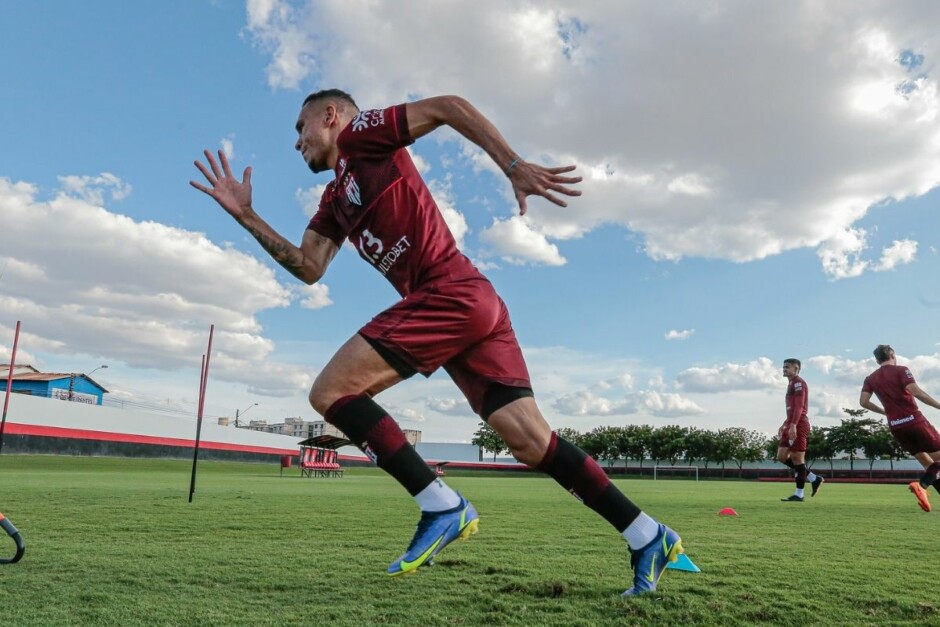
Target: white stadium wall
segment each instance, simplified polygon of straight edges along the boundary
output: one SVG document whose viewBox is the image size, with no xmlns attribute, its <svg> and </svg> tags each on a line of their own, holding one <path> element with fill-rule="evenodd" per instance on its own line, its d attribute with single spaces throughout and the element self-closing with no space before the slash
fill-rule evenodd
<svg viewBox="0 0 940 627">
<path fill-rule="evenodd" d="M 139 456 L 178 458 L 192 458 L 196 428 L 196 418 L 152 413 L 136 410 L 84 404 L 17 394 L 11 394 L 4 436 L 3 453 Z M 298 438 L 219 425 L 213 420 L 203 419 L 200 441 L 200 459 L 274 461 L 289 454 L 296 465 L 299 449 Z"/>
</svg>

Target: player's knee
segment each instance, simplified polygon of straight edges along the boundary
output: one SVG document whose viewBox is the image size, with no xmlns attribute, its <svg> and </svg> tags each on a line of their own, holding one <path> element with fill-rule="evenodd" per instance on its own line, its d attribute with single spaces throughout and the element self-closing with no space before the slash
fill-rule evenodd
<svg viewBox="0 0 940 627">
<path fill-rule="evenodd" d="M 512 444 L 507 443 L 511 453 L 514 458 L 521 463 L 534 467 L 540 463 L 545 453 L 545 447 L 541 447 L 533 440 L 525 442 Z"/>
<path fill-rule="evenodd" d="M 324 385 L 319 377 L 312 386 L 308 396 L 308 399 L 313 409 L 322 416 L 326 415 L 327 411 L 339 397 L 329 389 L 329 386 Z"/>
</svg>

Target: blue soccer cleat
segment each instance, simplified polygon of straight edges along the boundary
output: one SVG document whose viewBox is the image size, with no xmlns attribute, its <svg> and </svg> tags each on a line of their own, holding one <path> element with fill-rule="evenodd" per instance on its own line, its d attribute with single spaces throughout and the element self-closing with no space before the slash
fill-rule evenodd
<svg viewBox="0 0 940 627">
<path fill-rule="evenodd" d="M 621 595 L 625 597 L 635 596 L 656 590 L 657 584 L 668 562 L 675 562 L 684 551 L 680 537 L 672 530 L 663 524 L 659 524 L 659 530 L 653 541 L 644 548 L 636 550 L 631 550 L 631 567 L 634 572 L 633 586 Z"/>
<path fill-rule="evenodd" d="M 479 517 L 474 507 L 462 496 L 460 504 L 455 508 L 441 512 L 423 512 L 414 536 L 405 553 L 388 567 L 387 574 L 393 576 L 413 572 L 423 565 L 429 565 L 435 555 L 456 539 L 465 540 L 478 531 Z"/>
</svg>

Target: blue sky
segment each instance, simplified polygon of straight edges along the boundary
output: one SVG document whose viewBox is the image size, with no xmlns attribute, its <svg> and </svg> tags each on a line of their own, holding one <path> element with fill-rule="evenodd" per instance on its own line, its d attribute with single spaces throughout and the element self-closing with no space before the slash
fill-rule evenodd
<svg viewBox="0 0 940 627">
<path fill-rule="evenodd" d="M 297 243 L 328 175 L 312 176 L 293 149 L 297 108 L 307 92 L 338 85 L 367 109 L 446 92 L 463 95 L 489 116 L 521 155 L 548 163 L 576 163 L 584 176 L 583 195 L 564 209 L 533 201 L 526 219 L 518 218 L 505 179 L 485 156 L 446 130 L 422 139 L 412 150 L 462 248 L 489 276 L 509 305 L 543 411 L 556 428 L 635 423 L 751 427 L 771 434 L 783 419 L 782 359 L 800 357 L 811 392 L 810 415 L 822 427 L 838 423 L 842 407 L 854 405 L 875 344 L 890 341 L 928 391 L 940 395 L 939 273 L 940 95 L 936 76 L 940 7 L 931 2 L 811 2 L 759 8 L 750 3 L 522 3 L 198 1 L 154 3 L 0 3 L 0 358 L 9 359 L 15 320 L 24 321 L 19 360 L 49 371 L 87 371 L 108 363 L 95 377 L 119 399 L 195 412 L 199 362 L 211 323 L 218 329 L 205 414 L 223 417 L 257 402 L 248 416 L 278 422 L 287 416 L 314 417 L 305 400 L 310 382 L 336 348 L 397 295 L 350 250 L 342 250 L 318 288 L 304 288 L 283 271 L 213 202 L 187 186 L 202 148 L 226 149 L 238 169 L 252 164 L 255 207 L 280 232 Z M 379 397 L 405 427 L 421 429 L 429 441 L 467 441 L 478 423 L 445 375 L 414 379 Z"/>
</svg>

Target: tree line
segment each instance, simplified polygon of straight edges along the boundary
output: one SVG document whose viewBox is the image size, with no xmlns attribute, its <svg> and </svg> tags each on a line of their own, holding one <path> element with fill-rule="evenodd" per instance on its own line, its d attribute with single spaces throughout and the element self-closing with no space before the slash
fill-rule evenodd
<svg viewBox="0 0 940 627">
<path fill-rule="evenodd" d="M 647 463 L 677 465 L 680 461 L 689 465 L 700 465 L 707 469 L 711 463 L 725 469 L 726 464 L 734 464 L 740 472 L 745 463 L 774 459 L 779 443 L 778 437 L 740 427 L 732 427 L 715 431 L 676 425 L 654 427 L 647 425 L 625 425 L 621 426 L 599 426 L 583 433 L 571 428 L 558 428 L 558 434 L 581 448 L 595 459 L 612 467 L 617 461 L 634 462 L 641 468 Z M 893 461 L 911 458 L 898 444 L 883 421 L 864 417 L 868 410 L 843 408 L 849 418 L 842 419 L 839 425 L 830 427 L 812 427 L 808 440 L 806 456 L 808 466 L 817 461 L 827 461 L 832 472 L 834 459 L 848 458 L 852 470 L 856 460 L 862 457 L 868 461 L 870 474 L 876 460 Z M 504 441 L 487 423 L 481 422 L 471 442 L 484 452 L 491 453 L 495 462 L 497 455 L 510 453 Z"/>
</svg>

